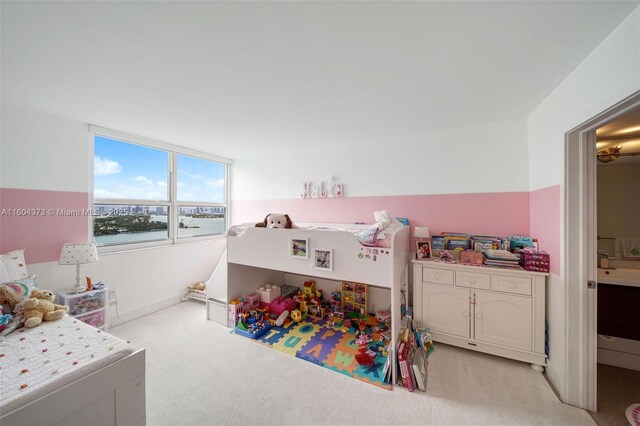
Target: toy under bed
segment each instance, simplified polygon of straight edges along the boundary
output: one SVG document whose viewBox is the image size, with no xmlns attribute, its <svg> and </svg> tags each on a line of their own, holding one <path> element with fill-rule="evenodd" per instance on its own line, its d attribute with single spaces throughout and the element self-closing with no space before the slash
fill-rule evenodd
<svg viewBox="0 0 640 426">
<path fill-rule="evenodd" d="M 85 324 L 72 317 L 66 316 L 58 321 L 46 322 L 35 328 L 22 328 L 5 337 L 0 343 L 0 407 L 3 413 L 9 412 L 41 397 L 70 383 L 132 354 L 134 350 L 132 345 L 123 340 Z"/>
</svg>

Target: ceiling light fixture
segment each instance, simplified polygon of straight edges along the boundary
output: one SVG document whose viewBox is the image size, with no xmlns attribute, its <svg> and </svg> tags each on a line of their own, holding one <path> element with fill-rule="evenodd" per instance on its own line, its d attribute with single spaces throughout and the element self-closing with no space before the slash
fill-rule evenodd
<svg viewBox="0 0 640 426">
<path fill-rule="evenodd" d="M 624 148 L 620 145 L 616 145 L 597 151 L 597 158 L 600 162 L 607 163 L 614 161 L 618 159 L 622 156 L 636 156 L 640 155 L 640 152 L 625 153 L 619 152 Z"/>
</svg>

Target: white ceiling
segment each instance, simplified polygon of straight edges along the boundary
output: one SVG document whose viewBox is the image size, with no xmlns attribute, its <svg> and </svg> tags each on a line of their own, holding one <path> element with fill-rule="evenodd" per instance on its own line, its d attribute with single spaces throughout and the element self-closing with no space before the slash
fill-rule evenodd
<svg viewBox="0 0 640 426">
<path fill-rule="evenodd" d="M 2 2 L 2 101 L 128 132 L 139 134 L 233 158 L 310 145 L 358 143 L 391 137 L 401 143 L 404 137 L 442 129 L 498 121 L 523 119 L 636 7 L 638 2 L 568 2 L 224 2 L 207 3 L 173 2 Z"/>
</svg>

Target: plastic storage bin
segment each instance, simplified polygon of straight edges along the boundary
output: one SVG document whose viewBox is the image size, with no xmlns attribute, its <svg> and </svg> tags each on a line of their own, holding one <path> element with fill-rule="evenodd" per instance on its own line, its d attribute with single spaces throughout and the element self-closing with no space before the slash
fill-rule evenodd
<svg viewBox="0 0 640 426">
<path fill-rule="evenodd" d="M 543 251 L 535 251 L 526 249 L 519 252 L 520 258 L 520 264 L 524 269 L 528 271 L 543 272 L 550 272 L 550 255 Z"/>
<path fill-rule="evenodd" d="M 68 293 L 62 292 L 57 294 L 59 299 L 57 303 L 68 306 L 69 310 L 68 314 L 74 317 L 104 308 L 107 306 L 107 289 L 99 289 L 101 290 L 96 290 L 79 293 Z"/>
<path fill-rule="evenodd" d="M 93 327 L 100 328 L 106 325 L 106 309 L 104 308 L 100 310 L 92 312 L 87 314 L 79 315 L 75 318 Z"/>
</svg>

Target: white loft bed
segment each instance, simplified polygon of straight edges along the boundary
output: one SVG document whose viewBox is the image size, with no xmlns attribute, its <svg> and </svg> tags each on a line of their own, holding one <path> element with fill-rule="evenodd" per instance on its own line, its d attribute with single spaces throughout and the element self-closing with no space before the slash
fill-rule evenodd
<svg viewBox="0 0 640 426">
<path fill-rule="evenodd" d="M 226 325 L 226 302 L 254 292 L 258 286 L 269 282 L 285 284 L 285 273 L 337 281 L 352 281 L 390 290 L 390 302 L 392 314 L 392 348 L 396 348 L 396 340 L 400 330 L 401 285 L 408 281 L 409 239 L 409 227 L 404 227 L 387 236 L 390 240 L 390 247 L 365 247 L 357 239 L 352 231 L 366 229 L 369 225 L 311 224 L 298 224 L 298 229 L 274 229 L 249 227 L 240 235 L 236 236 L 232 228 L 228 234 L 226 260 L 226 269 L 219 264 L 212 278 L 215 283 L 209 290 L 208 317 Z M 333 271 L 324 271 L 313 268 L 313 257 L 314 249 L 333 249 Z M 309 259 L 300 259 L 289 257 L 290 238 L 309 238 L 309 244 L 307 248 Z M 378 250 L 376 261 L 372 259 L 359 258 L 357 254 L 365 252 L 367 248 Z M 217 275 L 218 271 L 226 272 L 226 300 L 220 287 L 221 281 Z M 396 364 L 392 362 L 393 370 L 393 384 L 396 380 Z M 211 292 L 215 292 L 217 297 L 211 298 Z"/>
<path fill-rule="evenodd" d="M 95 335 L 97 330 L 83 324 L 77 324 L 71 317 L 65 317 L 59 322 L 45 323 L 37 328 L 11 333 L 2 343 L 4 376 L 2 383 L 5 388 L 0 409 L 0 422 L 1 426 L 20 425 L 144 425 L 146 421 L 145 384 L 145 350 L 122 349 L 127 343 L 106 333 Z M 72 351 L 83 366 L 77 370 L 61 370 L 70 363 L 60 351 Z M 29 372 L 23 377 L 17 378 L 14 370 L 21 368 L 24 362 Z M 15 391 L 22 382 L 28 383 L 24 389 L 34 389 L 31 393 L 20 394 Z M 92 354 L 98 346 L 95 342 L 102 342 L 103 348 L 94 359 Z M 51 375 L 49 370 L 60 367 L 60 376 Z M 83 350 L 80 342 L 90 343 L 91 347 Z M 106 347 L 116 348 L 111 356 Z M 49 351 L 41 355 L 43 345 Z M 58 323 L 66 328 L 59 329 Z M 51 359 L 43 364 L 43 359 Z"/>
</svg>

